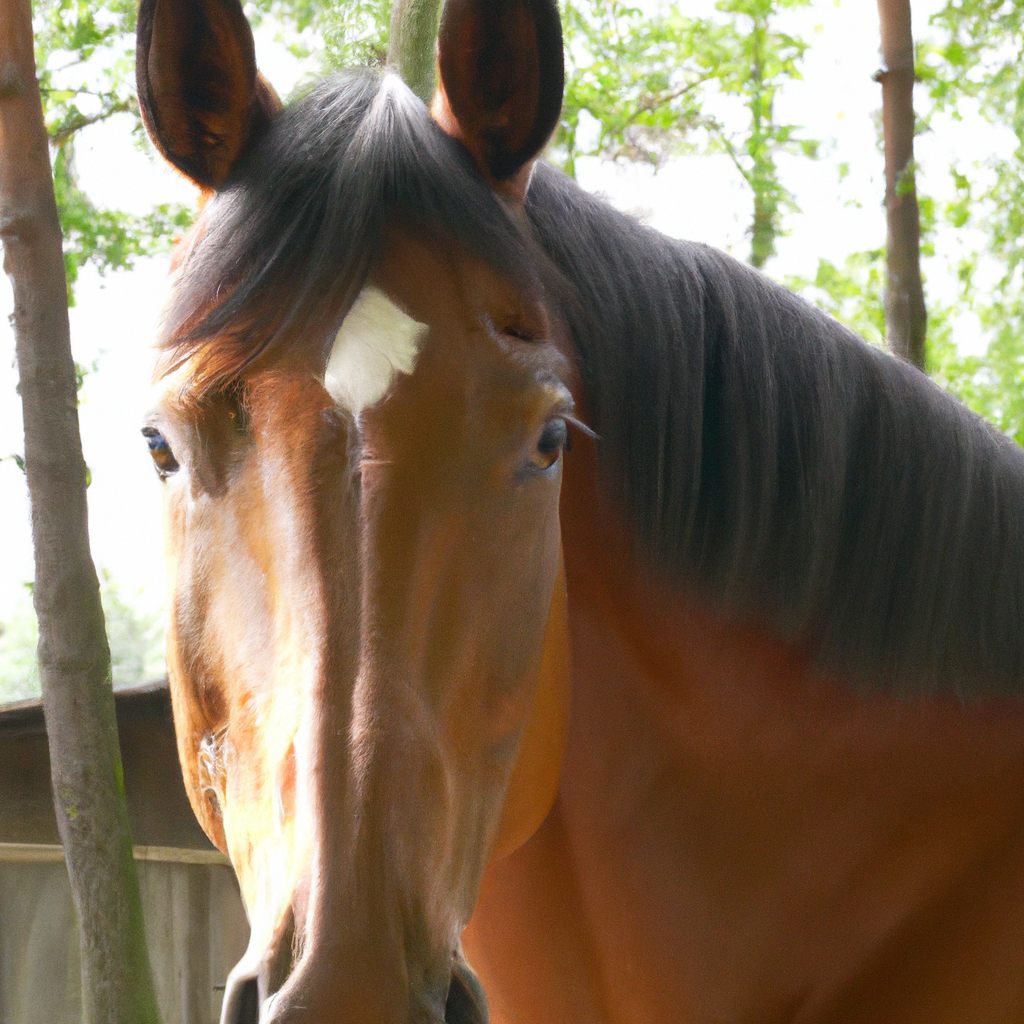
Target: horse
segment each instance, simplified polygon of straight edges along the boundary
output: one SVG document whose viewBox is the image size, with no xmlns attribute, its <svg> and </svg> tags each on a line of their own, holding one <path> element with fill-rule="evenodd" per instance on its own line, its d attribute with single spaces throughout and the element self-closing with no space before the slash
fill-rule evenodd
<svg viewBox="0 0 1024 1024">
<path fill-rule="evenodd" d="M 251 925 L 249 948 L 228 979 L 221 1024 L 640 1024 L 1024 1021 L 1024 453 L 909 366 L 879 351 L 763 275 L 708 247 L 668 239 L 608 207 L 538 158 L 558 121 L 563 83 L 561 30 L 555 0 L 446 0 L 438 38 L 438 92 L 429 108 L 387 71 L 351 71 L 325 81 L 285 109 L 256 68 L 251 34 L 238 0 L 142 0 L 136 48 L 140 109 L 155 146 L 205 194 L 201 216 L 177 248 L 159 342 L 157 402 L 143 429 L 163 487 L 170 588 L 168 667 L 182 774 L 199 823 L 234 865 Z"/>
</svg>

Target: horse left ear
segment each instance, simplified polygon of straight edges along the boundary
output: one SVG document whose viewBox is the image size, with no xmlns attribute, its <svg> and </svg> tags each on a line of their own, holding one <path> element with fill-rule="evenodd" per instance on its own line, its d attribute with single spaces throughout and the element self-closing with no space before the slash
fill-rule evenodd
<svg viewBox="0 0 1024 1024">
<path fill-rule="evenodd" d="M 249 145 L 265 131 L 281 104 L 275 92 L 256 70 L 253 36 L 239 0 L 142 0 L 137 25 L 136 74 L 140 110 L 149 134 L 166 159 L 205 191 L 222 188 Z"/>
<path fill-rule="evenodd" d="M 560 115 L 564 82 L 561 24 L 556 0 L 446 0 L 441 20 L 437 50 L 439 86 L 431 110 L 439 126 L 466 145 L 484 176 L 506 197 L 523 201 L 532 164 L 551 136 Z"/>
</svg>

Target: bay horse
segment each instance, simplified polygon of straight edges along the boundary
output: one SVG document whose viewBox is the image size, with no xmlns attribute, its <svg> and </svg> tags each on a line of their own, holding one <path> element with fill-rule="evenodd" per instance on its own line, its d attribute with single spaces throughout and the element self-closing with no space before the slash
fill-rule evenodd
<svg viewBox="0 0 1024 1024">
<path fill-rule="evenodd" d="M 438 43 L 439 90 L 429 111 L 394 75 L 363 70 L 328 79 L 285 110 L 255 67 L 251 33 L 237 0 L 142 0 L 137 53 L 140 107 L 156 147 L 208 196 L 198 223 L 177 249 L 160 343 L 159 400 L 144 429 L 164 489 L 171 592 L 168 662 L 181 767 L 198 820 L 235 866 L 251 925 L 250 947 L 227 984 L 222 1024 L 499 1024 L 649 1024 L 1024 1021 L 1024 454 L 909 366 L 881 353 L 761 274 L 709 248 L 667 239 L 609 208 L 537 158 L 558 120 L 563 81 L 561 32 L 555 0 L 447 0 Z"/>
</svg>

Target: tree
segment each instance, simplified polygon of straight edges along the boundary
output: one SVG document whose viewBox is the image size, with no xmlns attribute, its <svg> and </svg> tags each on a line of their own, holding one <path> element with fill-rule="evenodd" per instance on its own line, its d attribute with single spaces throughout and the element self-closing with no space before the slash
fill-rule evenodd
<svg viewBox="0 0 1024 1024">
<path fill-rule="evenodd" d="M 589 152 L 616 159 L 658 163 L 681 150 L 727 153 L 752 192 L 751 262 L 762 267 L 772 254 L 784 211 L 797 209 L 794 197 L 781 185 L 775 161 L 782 152 L 816 155 L 817 142 L 798 138 L 796 127 L 774 122 L 773 99 L 788 80 L 796 78 L 807 43 L 774 28 L 778 14 L 810 0 L 720 0 L 717 19 L 683 18 L 677 6 L 646 11 L 617 0 L 567 0 L 564 11 L 568 66 L 565 114 L 554 146 L 567 172 L 574 173 L 580 111 L 588 110 L 601 126 L 601 139 Z M 110 118 L 124 118 L 142 146 L 148 146 L 141 128 L 130 76 L 136 0 L 110 0 L 101 5 L 84 0 L 38 0 L 35 24 L 36 55 L 47 125 L 54 154 L 54 175 L 71 301 L 80 267 L 90 262 L 102 272 L 130 268 L 137 258 L 161 251 L 190 223 L 192 211 L 177 204 L 160 204 L 143 216 L 97 208 L 78 186 L 73 152 L 80 132 Z M 293 51 L 311 57 L 318 50 L 323 69 L 390 62 L 427 102 L 434 83 L 433 41 L 437 30 L 440 0 L 338 0 L 254 0 L 252 18 L 271 17 L 284 27 Z M 739 132 L 720 119 L 703 114 L 709 87 L 741 98 L 750 115 L 747 129 Z"/>
<path fill-rule="evenodd" d="M 776 28 L 780 14 L 808 4 L 811 0 L 719 0 L 715 18 L 693 18 L 682 15 L 679 5 L 638 7 L 621 0 L 566 0 L 562 9 L 567 75 L 563 115 L 549 155 L 573 176 L 578 158 L 586 156 L 658 166 L 680 152 L 726 153 L 751 191 L 751 263 L 762 268 L 773 254 L 785 212 L 798 210 L 795 199 L 781 182 L 776 160 L 784 153 L 816 158 L 819 142 L 800 137 L 798 126 L 776 122 L 774 102 L 786 83 L 800 77 L 799 67 L 809 43 Z M 318 3 L 314 0 L 256 0 L 256 9 L 319 39 L 321 65 L 328 70 L 363 64 L 381 66 L 388 62 L 426 102 L 433 95 L 434 51 L 440 0 L 360 0 L 356 2 Z M 749 117 L 742 130 L 726 119 L 706 114 L 712 92 L 740 99 Z M 598 129 L 596 143 L 584 145 L 579 127 L 586 111 Z M 293 51 L 312 54 L 307 45 L 292 43 Z"/>
<path fill-rule="evenodd" d="M 913 142 L 915 126 L 913 95 L 915 76 L 914 48 L 911 27 L 910 0 L 878 0 L 881 35 L 882 67 L 874 77 L 882 84 L 887 224 L 885 315 L 887 344 L 894 353 L 923 368 L 925 363 L 925 344 L 927 321 L 920 264 L 920 224 L 916 190 Z"/>
<path fill-rule="evenodd" d="M 1024 67 L 1020 57 L 1020 41 L 1024 32 L 1024 5 L 993 0 L 960 0 L 950 3 L 931 19 L 940 39 L 924 50 L 918 63 L 918 75 L 926 85 L 935 111 L 958 118 L 971 107 L 1003 132 L 1008 144 L 1001 154 L 975 159 L 966 154 L 950 171 L 956 197 L 940 212 L 953 228 L 978 228 L 985 240 L 983 250 L 961 254 L 956 271 L 961 283 L 960 306 L 976 313 L 988 342 L 984 356 L 960 356 L 952 344 L 945 343 L 934 353 L 933 370 L 942 384 L 1019 443 L 1024 444 L 1024 186 Z M 995 279 L 979 291 L 979 269 Z"/>
<path fill-rule="evenodd" d="M 397 0 L 391 16 L 387 55 L 387 62 L 395 69 L 414 92 L 427 103 L 431 102 L 435 89 L 435 43 L 437 38 L 441 5 L 440 0 Z"/>
<path fill-rule="evenodd" d="M 144 216 L 97 208 L 78 186 L 74 157 L 75 142 L 84 128 L 122 116 L 144 146 L 131 76 L 133 35 L 138 4 L 135 0 L 110 0 L 101 5 L 68 0 L 37 0 L 34 27 L 35 56 L 49 140 L 53 153 L 54 186 L 64 241 L 63 250 L 71 302 L 80 267 L 90 262 L 102 272 L 130 268 L 137 258 L 168 248 L 171 238 L 191 221 L 191 212 L 179 205 L 161 204 Z"/>
<path fill-rule="evenodd" d="M 29 0 L 0 0 L 0 237 L 15 296 L 14 325 L 25 431 L 25 467 L 31 498 L 36 571 L 33 594 L 40 635 L 38 653 L 50 755 L 54 805 L 80 928 L 83 1001 L 86 1021 L 137 1024 L 159 1021 L 149 965 L 123 787 L 107 646 L 98 583 L 88 548 L 85 469 L 78 429 L 75 369 L 71 355 L 67 311 L 67 288 L 42 105 L 35 72 Z"/>
<path fill-rule="evenodd" d="M 794 198 L 780 182 L 776 160 L 782 152 L 795 152 L 811 158 L 817 155 L 818 143 L 814 140 L 798 139 L 797 126 L 776 123 L 774 116 L 774 101 L 787 80 L 799 77 L 798 65 L 808 46 L 806 42 L 778 31 L 773 25 L 776 16 L 785 9 L 806 5 L 807 0 L 723 0 L 719 8 L 744 20 L 732 26 L 734 59 L 721 76 L 723 91 L 741 96 L 749 112 L 749 129 L 741 144 L 719 127 L 715 137 L 740 171 L 753 193 L 753 210 L 750 263 L 761 268 L 775 252 L 775 240 L 781 229 L 782 209 L 798 209 Z"/>
<path fill-rule="evenodd" d="M 810 0 L 718 0 L 716 18 L 686 18 L 677 6 L 653 9 L 630 6 L 621 0 L 567 0 L 563 12 L 567 60 L 567 79 L 561 124 L 554 142 L 554 154 L 568 173 L 575 174 L 576 162 L 582 155 L 649 163 L 656 167 L 678 152 L 726 153 L 750 190 L 752 202 L 750 262 L 760 269 L 774 253 L 784 211 L 798 209 L 794 198 L 781 182 L 776 161 L 783 152 L 814 158 L 819 150 L 817 140 L 800 138 L 798 127 L 775 120 L 775 100 L 787 82 L 800 77 L 799 66 L 809 44 L 776 28 L 780 13 L 806 5 Z M 741 130 L 708 113 L 713 92 L 740 99 L 749 119 Z M 580 130 L 582 112 L 586 111 L 597 125 L 596 142 L 583 149 Z"/>
<path fill-rule="evenodd" d="M 554 140 L 553 155 L 567 173 L 575 177 L 578 158 L 591 155 L 609 160 L 648 163 L 657 168 L 674 154 L 695 149 L 694 133 L 706 125 L 702 112 L 703 88 L 714 76 L 714 66 L 723 56 L 719 40 L 723 30 L 706 20 L 681 17 L 677 9 L 644 11 L 617 0 L 567 0 L 562 12 L 566 52 L 566 86 L 560 123 Z M 595 137 L 588 146 L 581 136 L 581 123 L 588 114 L 595 128 Z"/>
<path fill-rule="evenodd" d="M 885 343 L 884 283 L 883 270 L 885 252 L 882 248 L 850 253 L 840 268 L 826 259 L 819 259 L 815 278 L 811 280 L 796 276 L 786 277 L 785 284 L 792 290 L 802 294 L 836 319 L 876 346 L 883 347 Z"/>
</svg>

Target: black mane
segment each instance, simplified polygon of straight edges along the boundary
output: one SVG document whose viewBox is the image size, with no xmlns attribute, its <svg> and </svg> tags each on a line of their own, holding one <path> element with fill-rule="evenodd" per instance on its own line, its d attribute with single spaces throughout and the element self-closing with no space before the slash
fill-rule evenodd
<svg viewBox="0 0 1024 1024">
<path fill-rule="evenodd" d="M 1024 693 L 1024 452 L 909 365 L 885 355 L 765 276 L 706 246 L 673 241 L 619 214 L 549 167 L 538 166 L 528 197 L 528 214 L 543 248 L 581 297 L 567 309 L 590 410 L 602 439 L 606 483 L 618 492 L 657 566 L 741 614 L 765 617 L 822 664 L 905 692 Z"/>
<path fill-rule="evenodd" d="M 425 107 L 395 79 L 365 72 L 331 78 L 280 116 L 226 189 L 211 202 L 205 225 L 184 258 L 164 336 L 172 364 L 196 357 L 195 390 L 223 388 L 267 347 L 285 343 L 327 345 L 374 263 L 381 232 L 391 219 L 439 231 L 531 290 L 545 281 L 562 296 L 602 453 L 605 485 L 623 502 L 655 567 L 735 613 L 766 619 L 823 665 L 907 692 L 1024 693 L 1024 453 L 912 368 L 876 350 L 768 278 L 708 247 L 669 240 L 605 206 L 547 165 L 538 165 L 526 202 L 536 238 L 525 238 L 460 147 L 433 123 Z"/>
</svg>

